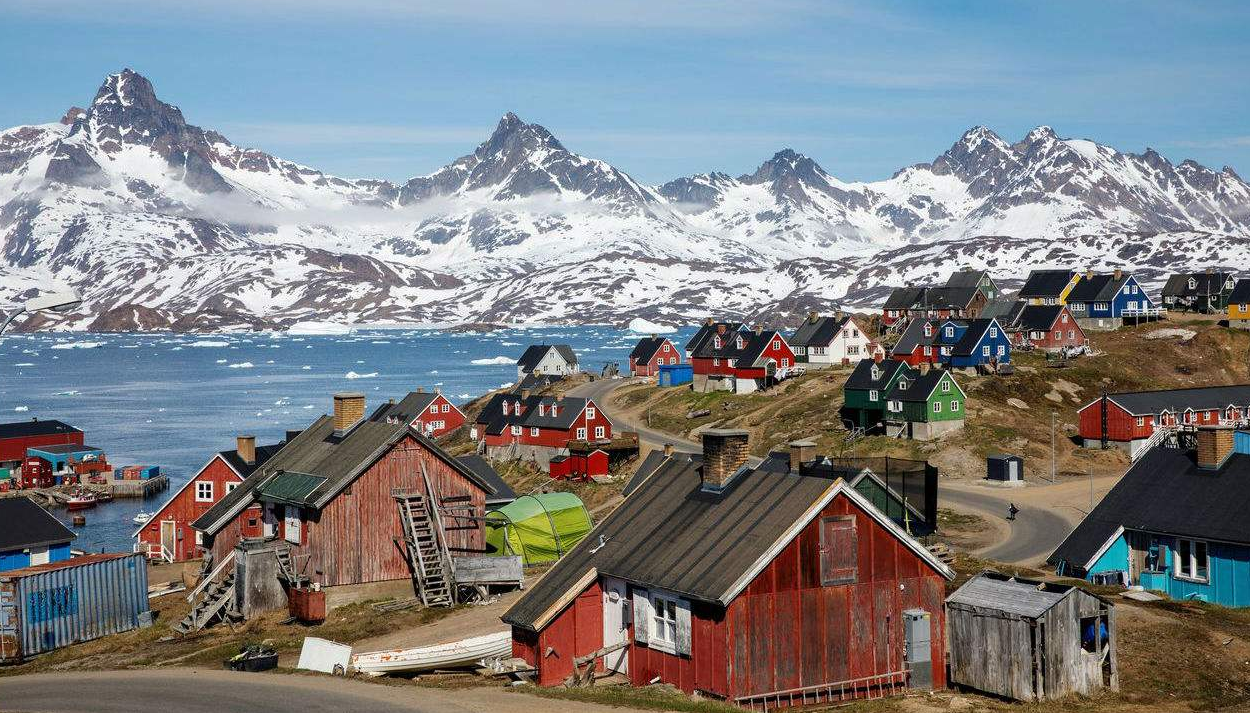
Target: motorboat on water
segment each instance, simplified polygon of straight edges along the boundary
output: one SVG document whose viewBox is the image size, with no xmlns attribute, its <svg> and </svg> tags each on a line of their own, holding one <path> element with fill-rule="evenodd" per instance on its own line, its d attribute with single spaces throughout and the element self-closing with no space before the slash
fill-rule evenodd
<svg viewBox="0 0 1250 713">
<path fill-rule="evenodd" d="M 145 511 L 141 511 L 132 518 L 132 522 L 137 525 L 143 525 L 148 523 L 154 515 Z"/>
<path fill-rule="evenodd" d="M 67 510 L 74 511 L 93 508 L 98 504 L 99 500 L 98 496 L 94 493 L 89 491 L 79 491 L 70 497 L 66 504 Z"/>
</svg>

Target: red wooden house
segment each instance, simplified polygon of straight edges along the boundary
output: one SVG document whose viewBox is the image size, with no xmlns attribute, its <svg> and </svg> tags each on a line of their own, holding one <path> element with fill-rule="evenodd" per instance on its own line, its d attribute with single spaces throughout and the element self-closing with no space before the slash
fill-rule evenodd
<svg viewBox="0 0 1250 713">
<path fill-rule="evenodd" d="M 452 502 L 464 518 L 446 517 L 444 527 L 452 553 L 484 552 L 484 502 L 494 490 L 475 473 L 409 424 L 366 419 L 363 393 L 335 394 L 334 416 L 322 416 L 194 523 L 220 563 L 243 537 L 281 540 L 290 545 L 292 558 L 314 582 L 329 587 L 408 579 L 411 575 L 403 549 L 395 543 L 404 539 L 394 489 L 427 493 L 425 475 L 434 490 L 433 497 L 441 506 Z"/>
<path fill-rule="evenodd" d="M 1019 309 L 1014 321 L 1004 324 L 1012 338 L 1013 346 L 1029 344 L 1038 349 L 1049 351 L 1059 351 L 1088 345 L 1088 340 L 1083 330 L 1066 306 L 1062 305 L 1025 305 Z"/>
<path fill-rule="evenodd" d="M 465 415 L 438 390 L 432 393 L 427 393 L 419 387 L 415 392 L 411 392 L 398 402 L 392 401 L 378 408 L 370 418 L 374 420 L 390 420 L 397 423 L 405 422 L 422 434 L 434 438 L 438 438 L 463 426 L 466 420 Z"/>
<path fill-rule="evenodd" d="M 570 441 L 604 441 L 613 438 L 612 425 L 593 400 L 572 397 L 535 395 L 526 390 L 495 394 L 476 419 L 471 436 L 482 444 L 489 458 L 502 460 L 513 459 L 532 459 L 545 468 L 554 457 L 566 454 Z"/>
<path fill-rule="evenodd" d="M 552 459 L 549 465 L 549 476 L 558 479 L 583 480 L 596 476 L 601 476 L 609 474 L 610 462 L 608 453 L 600 448 L 587 453 L 575 453 L 568 455 L 560 455 Z"/>
<path fill-rule="evenodd" d="M 1250 418 L 1250 385 L 1234 385 L 1153 391 L 1113 393 L 1098 397 L 1078 411 L 1080 435 L 1086 447 L 1100 447 L 1103 442 L 1126 450 L 1136 457 L 1159 428 L 1190 427 L 1218 425 L 1244 425 Z"/>
<path fill-rule="evenodd" d="M 33 420 L 0 424 L 0 469 L 11 470 L 15 478 L 19 475 L 27 456 L 27 448 L 56 445 L 84 445 L 84 432 L 58 420 Z"/>
<path fill-rule="evenodd" d="M 910 322 L 891 352 L 891 358 L 916 367 L 922 363 L 937 364 L 942 362 L 940 330 L 941 322 L 935 319 L 915 319 Z"/>
<path fill-rule="evenodd" d="M 629 370 L 631 376 L 657 376 L 661 365 L 675 365 L 683 362 L 681 353 L 673 342 L 666 338 L 652 335 L 649 337 L 641 339 L 631 352 L 629 359 Z"/>
<path fill-rule="evenodd" d="M 693 390 L 703 392 L 726 390 L 741 393 L 750 393 L 770 386 L 787 377 L 796 363 L 795 354 L 784 336 L 778 332 L 757 326 L 750 330 L 736 329 L 729 323 L 716 323 L 703 329 L 708 333 L 692 348 Z"/>
<path fill-rule="evenodd" d="M 538 685 L 558 685 L 574 672 L 575 659 L 599 652 L 596 669 L 626 674 L 635 686 L 661 682 L 749 707 L 823 703 L 912 686 L 945 686 L 944 583 L 954 572 L 847 484 L 854 473 L 822 464 L 806 443 L 793 445 L 790 457 L 771 456 L 756 467 L 746 467 L 748 448 L 746 431 L 704 431 L 702 457 L 672 453 L 624 501 L 502 617 L 513 629 L 513 653 L 536 668 Z"/>
<path fill-rule="evenodd" d="M 191 479 L 169 498 L 133 536 L 137 538 L 136 551 L 146 554 L 149 558 L 167 561 L 183 561 L 195 559 L 202 555 L 201 534 L 193 528 L 192 524 L 266 462 L 284 446 L 285 442 L 257 447 L 254 435 L 237 436 L 236 449 L 216 453 Z"/>
</svg>

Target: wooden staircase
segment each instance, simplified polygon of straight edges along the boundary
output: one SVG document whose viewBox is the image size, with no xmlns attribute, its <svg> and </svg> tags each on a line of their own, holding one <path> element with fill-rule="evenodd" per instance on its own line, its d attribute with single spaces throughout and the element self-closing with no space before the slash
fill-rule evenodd
<svg viewBox="0 0 1250 713">
<path fill-rule="evenodd" d="M 450 556 L 437 506 L 424 492 L 397 488 L 391 492 L 397 503 L 406 546 L 406 554 L 412 571 L 416 593 L 425 606 L 453 606 L 455 602 L 455 586 Z"/>
<path fill-rule="evenodd" d="M 295 563 L 290 547 L 277 548 L 274 553 L 279 566 L 279 578 L 293 588 L 303 587 L 309 584 L 310 578 L 301 572 Z"/>
<path fill-rule="evenodd" d="M 242 618 L 234 608 L 235 590 L 233 563 L 233 552 L 186 597 L 193 604 L 190 613 L 181 621 L 172 627 L 173 631 L 183 635 L 200 630 L 219 620 L 228 621 Z"/>
</svg>

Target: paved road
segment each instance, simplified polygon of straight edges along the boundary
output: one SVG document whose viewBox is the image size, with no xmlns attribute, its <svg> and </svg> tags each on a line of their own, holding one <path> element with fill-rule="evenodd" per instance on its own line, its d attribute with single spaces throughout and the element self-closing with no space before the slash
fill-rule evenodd
<svg viewBox="0 0 1250 713">
<path fill-rule="evenodd" d="M 977 551 L 975 555 L 1000 562 L 1035 565 L 1043 561 L 1062 541 L 1073 527 L 1062 517 L 1046 509 L 1025 506 L 1018 515 L 1016 521 L 1008 523 L 1010 535 L 1006 540 Z M 608 407 L 611 391 L 629 382 L 618 380 L 598 380 L 580 386 L 571 391 L 571 395 L 595 400 L 612 422 L 615 429 L 637 431 L 642 440 L 655 444 L 673 443 L 678 450 L 696 453 L 700 451 L 700 444 L 633 423 L 610 413 Z M 979 488 L 945 487 L 939 490 L 939 502 L 942 506 L 991 518 L 1003 520 L 1012 495 L 989 490 L 978 492 Z"/>
<path fill-rule="evenodd" d="M 563 701 L 551 701 L 493 688 L 438 690 L 408 686 L 387 686 L 339 678 L 270 674 L 253 674 L 211 670 L 163 670 L 55 673 L 0 678 L 0 711 L 20 711 L 24 713 L 133 713 L 137 711 L 168 711 L 180 713 L 223 713 L 243 711 L 318 713 L 388 713 L 530 713 L 555 709 L 583 713 L 619 713 L 622 709 Z"/>
</svg>

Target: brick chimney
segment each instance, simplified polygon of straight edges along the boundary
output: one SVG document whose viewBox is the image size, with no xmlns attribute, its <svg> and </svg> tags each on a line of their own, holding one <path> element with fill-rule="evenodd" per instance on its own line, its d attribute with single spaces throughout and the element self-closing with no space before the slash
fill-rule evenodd
<svg viewBox="0 0 1250 713">
<path fill-rule="evenodd" d="M 531 395 L 531 391 L 528 389 L 521 389 L 521 396 L 522 400 L 528 400 Z"/>
<path fill-rule="evenodd" d="M 670 443 L 666 443 L 663 447 L 663 453 L 665 457 L 671 457 L 675 454 L 675 449 L 674 444 Z"/>
<path fill-rule="evenodd" d="M 1113 272 L 1113 277 L 1116 281 L 1120 280 L 1123 274 L 1121 268 L 1116 268 Z"/>
<path fill-rule="evenodd" d="M 704 489 L 719 490 L 725 487 L 733 476 L 746 462 L 749 456 L 749 434 L 746 430 L 726 429 L 708 429 L 701 433 L 703 454 L 702 477 Z"/>
<path fill-rule="evenodd" d="M 1234 428 L 1229 426 L 1204 426 L 1198 428 L 1196 458 L 1197 464 L 1201 469 L 1215 470 L 1221 467 L 1234 451 Z"/>
<path fill-rule="evenodd" d="M 416 389 L 416 393 L 421 394 L 425 393 L 424 392 L 424 387 L 420 386 L 419 385 Z"/>
<path fill-rule="evenodd" d="M 815 311 L 811 311 L 808 315 L 808 321 L 813 324 L 817 322 L 819 318 L 819 314 Z"/>
<path fill-rule="evenodd" d="M 727 328 L 725 324 L 718 324 L 716 327 L 716 333 L 719 335 L 723 335 L 726 331 Z"/>
<path fill-rule="evenodd" d="M 336 435 L 342 435 L 364 418 L 366 396 L 361 392 L 340 392 L 333 395 L 334 409 L 334 431 Z"/>
<path fill-rule="evenodd" d="M 256 459 L 256 439 L 254 435 L 238 435 L 236 439 L 237 447 L 236 445 L 237 453 L 242 461 L 248 465 L 254 464 Z"/>
<path fill-rule="evenodd" d="M 758 335 L 762 334 L 763 328 L 762 324 L 755 324 L 752 329 L 755 334 Z"/>
<path fill-rule="evenodd" d="M 789 443 L 789 452 L 790 456 L 789 463 L 791 473 L 801 473 L 801 468 L 802 464 L 812 462 L 816 457 L 816 445 L 813 441 L 807 440 L 797 440 Z"/>
</svg>

